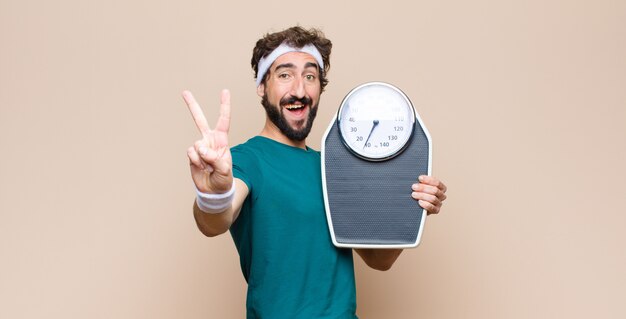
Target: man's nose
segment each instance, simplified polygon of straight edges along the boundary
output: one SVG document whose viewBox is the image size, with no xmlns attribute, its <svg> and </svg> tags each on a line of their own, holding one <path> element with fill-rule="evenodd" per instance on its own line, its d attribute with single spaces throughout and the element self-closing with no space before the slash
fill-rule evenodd
<svg viewBox="0 0 626 319">
<path fill-rule="evenodd" d="M 295 97 L 299 98 L 303 98 L 305 95 L 305 91 L 303 78 L 295 77 L 294 81 L 293 81 L 290 94 Z"/>
</svg>

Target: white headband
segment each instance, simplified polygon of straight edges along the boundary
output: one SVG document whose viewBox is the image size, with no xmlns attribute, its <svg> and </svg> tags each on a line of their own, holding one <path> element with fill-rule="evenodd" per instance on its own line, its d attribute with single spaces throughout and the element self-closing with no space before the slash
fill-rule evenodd
<svg viewBox="0 0 626 319">
<path fill-rule="evenodd" d="M 256 83 L 257 87 L 260 85 L 266 73 L 269 68 L 277 58 L 284 54 L 291 52 L 302 52 L 307 53 L 314 57 L 318 64 L 319 64 L 320 72 L 322 72 L 324 67 L 323 60 L 321 55 L 317 48 L 313 44 L 308 44 L 300 48 L 296 48 L 289 45 L 284 42 L 275 49 L 268 55 L 260 59 L 258 66 L 258 70 L 257 74 Z"/>
</svg>

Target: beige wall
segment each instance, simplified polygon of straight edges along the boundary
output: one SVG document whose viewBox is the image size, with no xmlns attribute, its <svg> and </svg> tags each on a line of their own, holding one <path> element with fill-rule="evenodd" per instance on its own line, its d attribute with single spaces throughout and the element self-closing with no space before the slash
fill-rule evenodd
<svg viewBox="0 0 626 319">
<path fill-rule="evenodd" d="M 392 82 L 403 89 L 411 98 L 434 138 L 434 173 L 449 185 L 449 196 L 441 215 L 428 219 L 421 247 L 405 252 L 391 271 L 384 273 L 369 270 L 357 261 L 359 315 L 364 318 L 626 318 L 626 231 L 626 187 L 626 1 L 320 1 L 314 2 L 244 1 L 60 1 L 0 0 L 0 318 L 243 318 L 246 287 L 230 236 L 207 239 L 196 230 L 190 209 L 193 199 L 185 149 L 199 136 L 179 94 L 185 88 L 193 91 L 214 123 L 220 88 L 232 90 L 234 112 L 231 141 L 238 144 L 261 130 L 263 113 L 255 93 L 249 61 L 253 43 L 264 33 L 296 24 L 321 27 L 334 42 L 330 80 L 310 143 L 319 148 L 322 133 L 346 92 L 362 82 L 377 80 Z"/>
</svg>

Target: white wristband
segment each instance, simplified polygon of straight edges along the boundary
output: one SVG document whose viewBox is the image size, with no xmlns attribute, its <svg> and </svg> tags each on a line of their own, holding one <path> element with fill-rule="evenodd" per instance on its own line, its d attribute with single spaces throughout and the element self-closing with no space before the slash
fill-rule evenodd
<svg viewBox="0 0 626 319">
<path fill-rule="evenodd" d="M 228 192 L 221 194 L 209 194 L 201 192 L 196 187 L 197 197 L 196 202 L 201 211 L 211 214 L 216 214 L 224 212 L 231 204 L 234 198 L 235 190 L 235 186 L 234 181 L 231 188 Z"/>
</svg>

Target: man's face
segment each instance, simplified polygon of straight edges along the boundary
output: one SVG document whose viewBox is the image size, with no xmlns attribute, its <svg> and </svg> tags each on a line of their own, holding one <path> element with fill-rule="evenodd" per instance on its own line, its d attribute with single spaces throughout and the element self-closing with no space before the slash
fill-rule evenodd
<svg viewBox="0 0 626 319">
<path fill-rule="evenodd" d="M 311 55 L 301 52 L 289 52 L 276 59 L 270 68 L 267 80 L 257 88 L 257 92 L 262 98 L 262 103 L 272 123 L 287 137 L 292 140 L 302 141 L 309 135 L 318 107 L 321 91 L 318 63 Z"/>
</svg>

